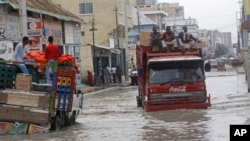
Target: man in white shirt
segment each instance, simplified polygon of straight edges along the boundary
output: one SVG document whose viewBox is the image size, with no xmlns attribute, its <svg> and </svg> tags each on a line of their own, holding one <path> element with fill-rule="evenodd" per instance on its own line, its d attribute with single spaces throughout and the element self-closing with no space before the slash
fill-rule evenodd
<svg viewBox="0 0 250 141">
<path fill-rule="evenodd" d="M 116 68 L 113 64 L 111 70 L 111 71 L 113 79 L 113 83 L 116 83 Z"/>
<path fill-rule="evenodd" d="M 25 73 L 29 74 L 29 72 L 26 66 L 24 65 L 26 64 L 22 64 L 20 63 L 24 62 L 23 57 L 24 53 L 26 49 L 25 50 L 25 45 L 27 45 L 29 40 L 28 37 L 24 36 L 26 37 L 23 37 L 22 42 L 18 43 L 15 48 L 14 51 L 13 57 L 13 61 L 18 63 L 17 65 L 22 72 Z"/>
</svg>

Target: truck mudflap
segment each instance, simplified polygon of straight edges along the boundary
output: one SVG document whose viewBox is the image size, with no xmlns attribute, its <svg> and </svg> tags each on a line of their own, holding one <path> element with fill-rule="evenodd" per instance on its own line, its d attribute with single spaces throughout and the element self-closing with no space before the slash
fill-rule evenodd
<svg viewBox="0 0 250 141">
<path fill-rule="evenodd" d="M 206 97 L 201 97 L 183 98 L 170 99 L 164 100 L 160 100 L 144 101 L 144 107 L 147 113 L 148 112 L 152 112 L 168 110 L 183 109 L 206 109 L 211 106 L 210 97 L 210 96 Z"/>
</svg>

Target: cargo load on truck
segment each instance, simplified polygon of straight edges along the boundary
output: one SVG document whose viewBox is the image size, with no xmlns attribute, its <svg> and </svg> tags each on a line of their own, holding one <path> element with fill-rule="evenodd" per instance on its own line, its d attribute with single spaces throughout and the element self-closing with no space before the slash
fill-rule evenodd
<svg viewBox="0 0 250 141">
<path fill-rule="evenodd" d="M 138 90 L 137 103 L 138 107 L 143 107 L 147 112 L 156 111 L 168 110 L 181 109 L 205 109 L 211 106 L 210 97 L 207 93 L 205 78 L 204 62 L 202 58 L 202 48 L 204 47 L 204 43 L 198 42 L 191 49 L 187 44 L 185 48 L 178 48 L 174 50 L 168 48 L 172 46 L 166 46 L 166 48 L 160 47 L 156 45 L 152 46 L 150 44 L 150 32 L 141 32 L 140 41 L 137 46 L 136 53 L 137 58 L 138 82 Z"/>
</svg>

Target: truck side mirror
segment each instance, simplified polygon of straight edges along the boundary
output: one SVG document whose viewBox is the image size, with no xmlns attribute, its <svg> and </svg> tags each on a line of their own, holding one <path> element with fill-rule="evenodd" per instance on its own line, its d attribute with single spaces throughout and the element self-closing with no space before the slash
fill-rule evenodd
<svg viewBox="0 0 250 141">
<path fill-rule="evenodd" d="M 211 64 L 208 62 L 206 62 L 204 67 L 206 72 L 210 72 L 211 70 Z"/>
<path fill-rule="evenodd" d="M 138 70 L 138 74 L 139 76 L 143 76 L 144 72 L 143 74 L 144 71 L 142 67 L 141 66 Z"/>
</svg>

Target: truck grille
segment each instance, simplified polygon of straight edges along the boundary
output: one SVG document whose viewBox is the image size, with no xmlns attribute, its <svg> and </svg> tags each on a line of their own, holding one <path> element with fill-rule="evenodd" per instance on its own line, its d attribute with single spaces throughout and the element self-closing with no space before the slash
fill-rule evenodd
<svg viewBox="0 0 250 141">
<path fill-rule="evenodd" d="M 197 97 L 195 98 L 201 97 L 205 97 L 205 92 L 186 92 L 184 93 L 164 93 L 150 94 L 150 100 L 160 100 L 167 99 L 180 98 L 184 98 Z"/>
</svg>

